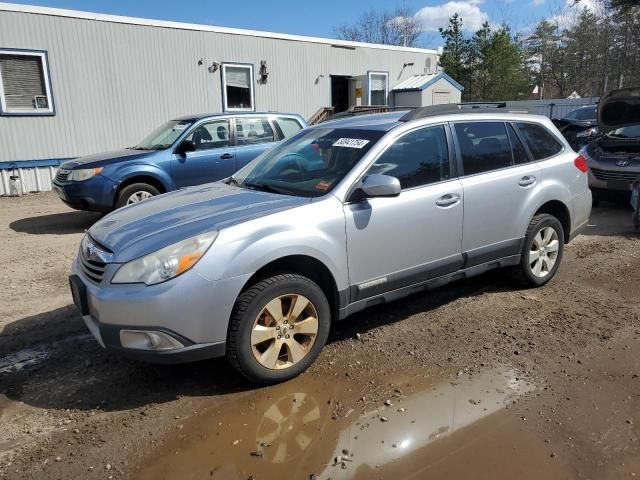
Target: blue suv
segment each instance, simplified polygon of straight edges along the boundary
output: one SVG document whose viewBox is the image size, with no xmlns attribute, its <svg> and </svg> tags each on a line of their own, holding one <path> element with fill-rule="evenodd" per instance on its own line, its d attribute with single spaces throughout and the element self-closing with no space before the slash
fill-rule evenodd
<svg viewBox="0 0 640 480">
<path fill-rule="evenodd" d="M 251 112 L 240 114 L 218 114 L 181 117 L 167 122 L 154 131 L 138 145 L 121 150 L 82 157 L 64 162 L 58 170 L 53 182 L 54 189 L 63 202 L 75 209 L 106 212 L 150 198 L 156 195 L 184 187 L 216 181 L 228 177 L 280 140 L 290 137 L 308 125 L 299 115 L 288 114 Z"/>
</svg>

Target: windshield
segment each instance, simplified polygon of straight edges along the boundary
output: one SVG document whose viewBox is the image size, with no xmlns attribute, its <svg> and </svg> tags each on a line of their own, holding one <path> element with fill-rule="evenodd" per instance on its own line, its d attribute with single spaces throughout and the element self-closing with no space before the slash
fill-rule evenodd
<svg viewBox="0 0 640 480">
<path fill-rule="evenodd" d="M 334 188 L 385 133 L 381 131 L 327 128 L 316 128 L 309 130 L 305 130 L 261 155 L 236 174 L 232 179 L 240 186 L 279 193 L 309 197 L 322 196 Z"/>
<path fill-rule="evenodd" d="M 193 122 L 190 120 L 172 120 L 167 122 L 155 130 L 141 142 L 133 148 L 140 150 L 160 150 L 169 148 L 176 140 Z"/>
<path fill-rule="evenodd" d="M 608 134 L 609 137 L 620 138 L 633 138 L 635 139 L 640 138 L 640 124 L 636 124 L 638 125 L 633 125 L 619 128 L 611 131 Z"/>
<path fill-rule="evenodd" d="M 572 111 L 567 114 L 565 118 L 569 119 L 578 120 L 595 120 L 597 116 L 596 113 L 596 107 L 588 107 L 586 108 L 582 108 Z"/>
</svg>

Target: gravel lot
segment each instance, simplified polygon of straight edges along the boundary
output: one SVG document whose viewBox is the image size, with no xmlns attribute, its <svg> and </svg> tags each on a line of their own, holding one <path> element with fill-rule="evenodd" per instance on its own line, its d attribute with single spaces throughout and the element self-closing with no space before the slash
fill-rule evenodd
<svg viewBox="0 0 640 480">
<path fill-rule="evenodd" d="M 565 260 L 556 279 L 542 289 L 524 290 L 514 287 L 500 271 L 366 311 L 336 325 L 329 344 L 310 371 L 287 384 L 257 389 L 238 378 L 222 359 L 181 366 L 144 365 L 104 352 L 87 332 L 69 298 L 67 273 L 83 233 L 99 217 L 69 209 L 50 193 L 17 198 L 0 198 L 0 401 L 0 478 L 223 478 L 227 479 L 316 478 L 578 478 L 611 479 L 640 477 L 640 237 L 632 232 L 630 209 L 608 203 L 594 210 L 589 228 L 565 249 Z M 402 436 L 414 426 L 420 427 L 411 438 Z"/>
</svg>

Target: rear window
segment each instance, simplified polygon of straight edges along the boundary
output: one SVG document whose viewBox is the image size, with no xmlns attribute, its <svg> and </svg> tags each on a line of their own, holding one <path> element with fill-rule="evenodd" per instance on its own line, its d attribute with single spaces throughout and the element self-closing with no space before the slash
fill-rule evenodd
<svg viewBox="0 0 640 480">
<path fill-rule="evenodd" d="M 282 134 L 285 139 L 291 137 L 301 130 L 302 128 L 301 124 L 295 119 L 282 117 L 277 117 L 275 120 Z"/>
<path fill-rule="evenodd" d="M 563 148 L 563 146 L 555 136 L 544 127 L 538 124 L 528 123 L 517 123 L 518 127 L 523 135 L 535 160 L 539 160 L 553 156 L 561 152 Z"/>
<path fill-rule="evenodd" d="M 455 124 L 455 129 L 462 156 L 464 174 L 469 175 L 481 173 L 508 167 L 512 165 L 512 153 L 505 126 L 503 122 L 465 122 Z"/>
</svg>

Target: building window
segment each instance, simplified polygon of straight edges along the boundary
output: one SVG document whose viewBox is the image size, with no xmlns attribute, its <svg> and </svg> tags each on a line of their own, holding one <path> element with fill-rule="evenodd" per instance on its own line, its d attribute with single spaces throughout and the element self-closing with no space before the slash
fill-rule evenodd
<svg viewBox="0 0 640 480">
<path fill-rule="evenodd" d="M 251 111 L 255 110 L 254 103 L 254 89 L 253 66 L 245 64 L 233 64 L 230 63 L 222 65 L 223 106 L 225 111 Z"/>
<path fill-rule="evenodd" d="M 0 114 L 11 115 L 50 115 L 54 113 L 54 108 L 50 82 L 48 64 L 46 52 L 38 51 L 6 50 L 0 49 Z"/>
<path fill-rule="evenodd" d="M 385 72 L 369 72 L 368 76 L 369 92 L 369 105 L 387 105 L 388 87 L 388 74 Z"/>
</svg>

